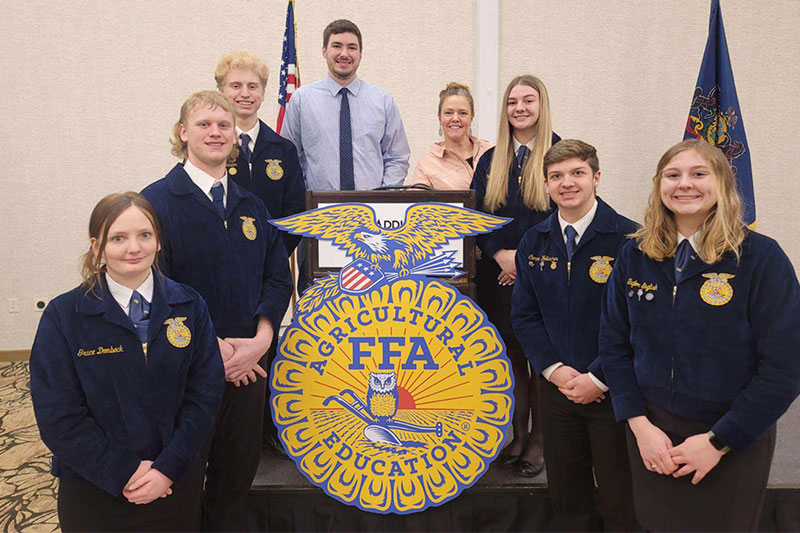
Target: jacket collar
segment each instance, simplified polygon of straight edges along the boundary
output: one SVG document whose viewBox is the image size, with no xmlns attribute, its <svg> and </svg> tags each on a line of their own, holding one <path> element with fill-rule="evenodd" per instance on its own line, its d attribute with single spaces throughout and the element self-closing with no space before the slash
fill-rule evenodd
<svg viewBox="0 0 800 533">
<path fill-rule="evenodd" d="M 267 150 L 269 144 L 281 144 L 285 142 L 285 139 L 279 135 L 266 124 L 259 119 L 260 126 L 253 153 L 253 157 Z M 240 150 L 239 157 L 243 159 L 243 155 Z"/>
<path fill-rule="evenodd" d="M 104 319 L 109 322 L 134 332 L 135 328 L 132 322 L 109 292 L 104 276 L 101 276 L 100 283 L 91 291 L 87 292 L 83 286 L 79 287 L 76 308 L 77 313 L 88 316 L 102 314 Z M 148 330 L 148 341 L 152 339 L 172 312 L 172 306 L 192 301 L 192 296 L 179 284 L 170 280 L 158 271 L 154 271 L 154 282 L 153 299 L 151 306 L 150 324 Z"/>
<path fill-rule="evenodd" d="M 168 188 L 171 193 L 180 196 L 192 196 L 194 200 L 203 206 L 216 216 L 219 216 L 214 209 L 212 203 L 206 195 L 194 183 L 188 175 L 185 170 L 182 163 L 178 163 L 171 169 L 166 178 Z M 232 179 L 228 179 L 226 210 L 226 220 L 230 217 L 235 207 L 244 196 L 240 188 Z"/>
<path fill-rule="evenodd" d="M 594 217 L 584 233 L 581 237 L 577 247 L 576 252 L 590 242 L 596 233 L 614 233 L 618 231 L 618 222 L 617 213 L 606 203 L 598 196 L 597 198 L 598 206 Z M 557 245 L 562 252 L 566 253 L 566 250 L 558 217 L 558 211 L 554 211 L 547 219 L 534 226 L 535 230 L 541 233 L 549 233 L 551 238 Z"/>
</svg>

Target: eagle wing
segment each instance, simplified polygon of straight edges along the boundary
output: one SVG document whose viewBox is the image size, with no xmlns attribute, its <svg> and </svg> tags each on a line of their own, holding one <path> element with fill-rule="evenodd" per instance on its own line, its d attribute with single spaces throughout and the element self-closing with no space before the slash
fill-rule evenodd
<svg viewBox="0 0 800 533">
<path fill-rule="evenodd" d="M 368 254 L 368 249 L 358 241 L 354 241 L 353 236 L 357 232 L 365 230 L 372 233 L 380 233 L 384 232 L 376 223 L 376 216 L 374 211 L 369 205 L 349 203 L 333 205 L 319 208 L 281 219 L 269 221 L 275 226 L 290 233 L 330 241 L 337 247 L 345 251 L 347 255 L 357 258 L 365 258 Z"/>
<path fill-rule="evenodd" d="M 465 208 L 441 203 L 417 203 L 408 208 L 404 225 L 396 230 L 387 231 L 389 238 L 403 244 L 395 259 L 396 267 L 408 265 L 410 261 L 420 261 L 428 257 L 450 239 L 459 238 L 489 232 L 508 223 L 510 219 L 491 215 Z"/>
</svg>

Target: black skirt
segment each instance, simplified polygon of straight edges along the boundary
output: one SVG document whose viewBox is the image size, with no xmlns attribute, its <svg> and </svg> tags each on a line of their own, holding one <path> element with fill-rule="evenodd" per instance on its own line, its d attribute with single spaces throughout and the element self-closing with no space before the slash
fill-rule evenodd
<svg viewBox="0 0 800 533">
<path fill-rule="evenodd" d="M 522 349 L 513 332 L 510 317 L 511 298 L 514 285 L 504 286 L 499 285 L 497 278 L 501 271 L 499 265 L 492 259 L 482 258 L 476 262 L 476 284 L 478 303 L 486 314 L 490 322 L 496 327 L 508 350 Z"/>
<path fill-rule="evenodd" d="M 696 485 L 691 484 L 692 474 L 679 478 L 654 473 L 644 467 L 635 438 L 629 428 L 627 429 L 628 451 L 631 466 L 636 513 L 639 523 L 648 531 L 753 531 L 757 529 L 764 501 L 769 473 L 775 445 L 776 431 L 774 427 L 747 452 L 740 453 L 732 451 L 722 457 L 718 464 Z M 649 403 L 647 407 L 649 420 L 667 434 L 674 444 L 678 445 L 690 436 L 708 432 L 712 424 L 680 418 Z"/>
</svg>

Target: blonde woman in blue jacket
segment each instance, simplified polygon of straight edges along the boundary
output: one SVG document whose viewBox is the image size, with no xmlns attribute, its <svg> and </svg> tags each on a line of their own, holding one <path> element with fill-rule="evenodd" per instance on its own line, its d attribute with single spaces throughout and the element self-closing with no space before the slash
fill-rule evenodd
<svg viewBox="0 0 800 533">
<path fill-rule="evenodd" d="M 644 529 L 663 531 L 755 530 L 758 524 L 775 443 L 775 424 L 800 391 L 800 288 L 790 261 L 774 240 L 747 229 L 742 219 L 742 208 L 731 166 L 720 149 L 693 138 L 671 147 L 659 161 L 642 229 L 622 249 L 609 283 L 600 329 L 600 353 L 617 420 L 628 422 L 628 452 L 631 461 L 637 517 Z"/>
</svg>

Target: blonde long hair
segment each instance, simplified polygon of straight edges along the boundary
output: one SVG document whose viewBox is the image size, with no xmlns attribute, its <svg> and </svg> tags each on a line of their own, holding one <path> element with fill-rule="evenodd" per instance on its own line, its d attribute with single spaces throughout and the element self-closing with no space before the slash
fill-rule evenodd
<svg viewBox="0 0 800 533">
<path fill-rule="evenodd" d="M 720 260 L 725 252 L 731 252 L 739 259 L 741 251 L 741 245 L 746 233 L 741 199 L 737 190 L 733 171 L 725 155 L 716 147 L 703 140 L 697 139 L 689 139 L 674 145 L 665 152 L 658 164 L 642 227 L 630 236 L 637 240 L 640 249 L 649 257 L 657 261 L 661 261 L 675 254 L 678 242 L 678 232 L 673 213 L 661 202 L 661 184 L 664 169 L 675 156 L 686 150 L 694 150 L 708 162 L 716 179 L 718 190 L 718 199 L 699 229 L 698 248 L 697 253 L 704 262 L 712 264 Z"/>
<path fill-rule="evenodd" d="M 512 128 L 508 119 L 507 103 L 511 90 L 518 85 L 526 85 L 536 90 L 539 95 L 539 115 L 534 149 L 529 155 L 523 169 L 520 185 L 523 202 L 528 208 L 539 211 L 549 210 L 549 199 L 544 187 L 543 158 L 552 143 L 552 129 L 549 99 L 546 87 L 540 79 L 530 75 L 522 75 L 511 80 L 506 89 L 501 103 L 499 125 L 496 145 L 490 170 L 487 177 L 487 187 L 484 203 L 490 213 L 507 204 L 508 179 L 515 157 L 512 138 Z"/>
</svg>

